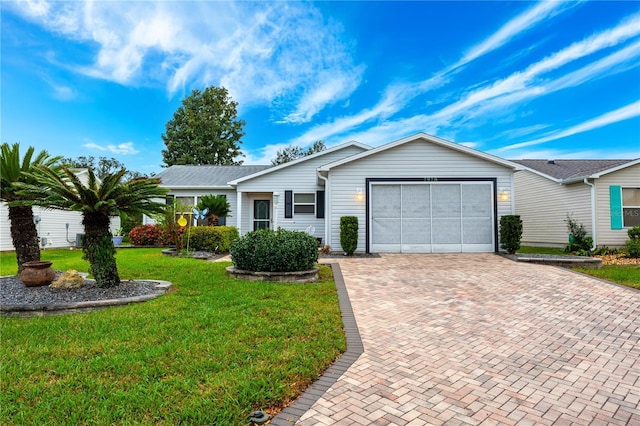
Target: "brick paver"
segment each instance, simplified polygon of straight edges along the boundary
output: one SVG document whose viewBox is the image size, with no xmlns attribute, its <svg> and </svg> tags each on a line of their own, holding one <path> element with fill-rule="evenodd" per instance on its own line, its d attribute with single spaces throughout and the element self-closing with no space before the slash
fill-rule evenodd
<svg viewBox="0 0 640 426">
<path fill-rule="evenodd" d="M 453 255 L 383 255 L 379 258 L 339 260 L 365 351 L 315 404 L 298 420 L 298 425 L 542 425 L 640 425 L 640 292 L 611 284 L 555 267 L 517 263 L 492 254 L 457 254 Z"/>
</svg>

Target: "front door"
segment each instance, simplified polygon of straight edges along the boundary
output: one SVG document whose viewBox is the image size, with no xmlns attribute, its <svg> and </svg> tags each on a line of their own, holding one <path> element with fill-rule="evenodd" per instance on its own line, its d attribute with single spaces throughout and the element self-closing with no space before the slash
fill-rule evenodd
<svg viewBox="0 0 640 426">
<path fill-rule="evenodd" d="M 253 211 L 253 230 L 264 229 L 270 228 L 270 200 L 254 200 Z"/>
</svg>

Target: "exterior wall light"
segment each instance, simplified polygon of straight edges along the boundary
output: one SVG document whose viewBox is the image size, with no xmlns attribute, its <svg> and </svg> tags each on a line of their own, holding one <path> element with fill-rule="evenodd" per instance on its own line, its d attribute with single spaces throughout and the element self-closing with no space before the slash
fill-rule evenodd
<svg viewBox="0 0 640 426">
<path fill-rule="evenodd" d="M 510 197 L 510 196 L 509 192 L 505 189 L 500 189 L 500 190 L 498 193 L 498 200 L 501 201 L 505 201 L 503 202 L 509 201 Z"/>
<path fill-rule="evenodd" d="M 357 201 L 361 201 L 364 200 L 364 193 L 362 188 L 356 188 L 356 199 Z"/>
<path fill-rule="evenodd" d="M 273 202 L 276 207 L 279 203 L 279 194 L 278 192 L 274 192 L 273 195 Z"/>
</svg>

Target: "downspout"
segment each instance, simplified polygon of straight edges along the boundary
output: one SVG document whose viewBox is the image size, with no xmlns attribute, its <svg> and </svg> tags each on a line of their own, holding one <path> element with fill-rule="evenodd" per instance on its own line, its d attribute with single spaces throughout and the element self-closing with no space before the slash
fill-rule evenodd
<svg viewBox="0 0 640 426">
<path fill-rule="evenodd" d="M 328 178 L 323 176 L 319 170 L 317 170 L 317 176 L 325 182 L 325 216 L 324 214 L 325 222 L 324 241 L 324 245 L 329 245 L 329 238 L 328 240 L 329 231 L 330 203 L 329 199 L 330 199 L 328 192 Z"/>
<path fill-rule="evenodd" d="M 591 200 L 591 209 L 592 231 L 593 245 L 591 249 L 593 252 L 597 247 L 597 239 L 596 230 L 597 226 L 596 221 L 596 213 L 595 208 L 596 210 L 595 199 L 595 185 L 588 181 L 588 177 L 584 177 L 583 183 L 590 186 Z"/>
</svg>

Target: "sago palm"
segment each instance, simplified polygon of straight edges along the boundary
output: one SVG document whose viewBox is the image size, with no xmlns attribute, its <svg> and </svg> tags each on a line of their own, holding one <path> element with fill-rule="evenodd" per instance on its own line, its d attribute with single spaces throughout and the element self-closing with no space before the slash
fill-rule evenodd
<svg viewBox="0 0 640 426">
<path fill-rule="evenodd" d="M 231 210 L 230 203 L 224 195 L 215 195 L 211 194 L 200 197 L 198 204 L 198 209 L 201 210 L 208 209 L 208 213 L 207 217 L 209 225 L 216 226 L 218 225 L 218 219 L 228 217 Z"/>
<path fill-rule="evenodd" d="M 40 260 L 40 252 L 38 236 L 31 205 L 24 205 L 23 202 L 32 199 L 32 197 L 18 194 L 17 183 L 36 184 L 35 178 L 31 175 L 36 165 L 43 165 L 51 168 L 55 171 L 55 164 L 63 157 L 50 157 L 47 151 L 42 151 L 34 157 L 35 148 L 29 147 L 22 158 L 20 154 L 19 143 L 15 143 L 11 146 L 4 142 L 0 148 L 0 201 L 7 203 L 11 237 L 15 250 L 18 267 L 18 273 L 22 271 L 24 262 Z"/>
<path fill-rule="evenodd" d="M 153 178 L 141 178 L 123 181 L 123 177 L 128 172 L 124 169 L 105 175 L 102 180 L 97 179 L 93 170 L 89 168 L 86 181 L 81 180 L 73 169 L 62 167 L 62 175 L 48 167 L 38 167 L 37 175 L 39 185 L 21 185 L 24 193 L 35 197 L 35 204 L 42 205 L 50 208 L 67 209 L 81 212 L 85 235 L 83 244 L 84 258 L 90 262 L 90 269 L 99 287 L 111 287 L 120 283 L 115 256 L 115 251 L 109 229 L 111 217 L 121 214 L 148 213 L 163 213 L 166 204 L 155 199 L 164 199 L 167 190 L 158 186 L 160 180 Z"/>
</svg>

